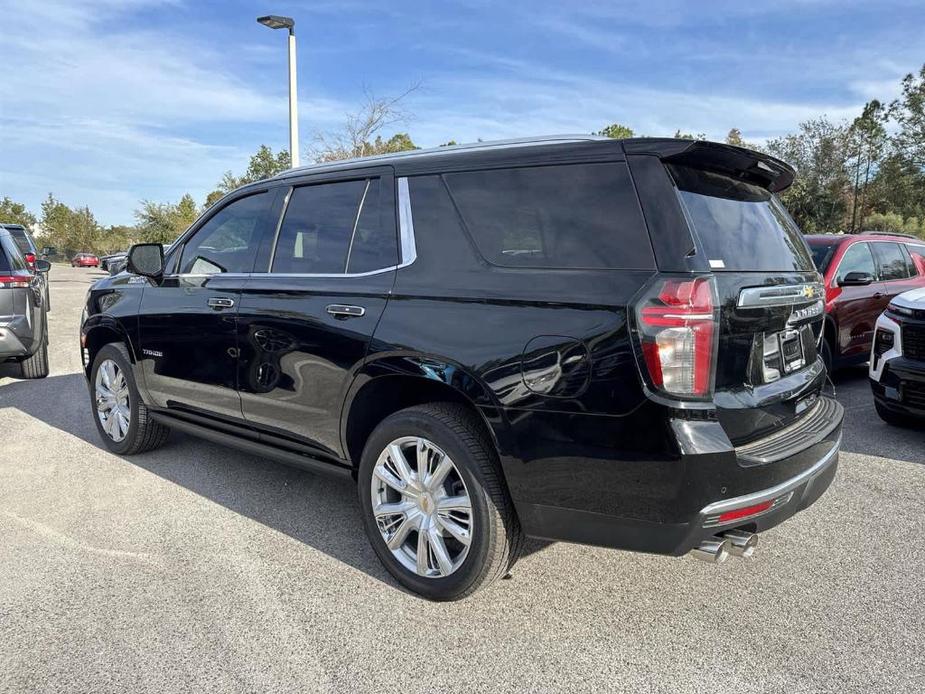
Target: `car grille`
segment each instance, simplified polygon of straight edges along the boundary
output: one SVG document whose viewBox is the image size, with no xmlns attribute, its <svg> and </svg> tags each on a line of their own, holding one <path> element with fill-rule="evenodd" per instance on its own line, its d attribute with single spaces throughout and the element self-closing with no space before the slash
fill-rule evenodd
<svg viewBox="0 0 925 694">
<path fill-rule="evenodd" d="M 904 381 L 902 388 L 904 402 L 913 407 L 925 409 L 925 382 Z"/>
<path fill-rule="evenodd" d="M 907 324 L 902 326 L 902 349 L 904 356 L 914 359 L 925 359 L 925 326 L 917 325 L 909 325 Z"/>
</svg>

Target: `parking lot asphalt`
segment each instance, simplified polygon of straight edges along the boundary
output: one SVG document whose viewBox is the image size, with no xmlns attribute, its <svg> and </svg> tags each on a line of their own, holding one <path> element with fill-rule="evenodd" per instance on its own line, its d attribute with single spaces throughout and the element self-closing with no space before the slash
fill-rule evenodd
<svg viewBox="0 0 925 694">
<path fill-rule="evenodd" d="M 461 603 L 433 604 L 402 591 L 383 569 L 363 536 L 353 484 L 292 469 L 174 432 L 162 450 L 124 459 L 104 451 L 94 426 L 78 351 L 78 322 L 85 291 L 99 272 L 56 265 L 51 272 L 51 375 L 42 381 L 16 381 L 8 365 L 0 370 L 0 692 L 411 692 L 556 691 L 709 692 L 922 692 L 925 684 L 925 431 L 888 428 L 875 415 L 863 368 L 844 372 L 836 380 L 837 394 L 847 411 L 843 452 L 834 485 L 814 507 L 764 535 L 753 561 L 733 559 L 720 566 L 574 545 L 534 543 L 511 577 Z"/>
</svg>

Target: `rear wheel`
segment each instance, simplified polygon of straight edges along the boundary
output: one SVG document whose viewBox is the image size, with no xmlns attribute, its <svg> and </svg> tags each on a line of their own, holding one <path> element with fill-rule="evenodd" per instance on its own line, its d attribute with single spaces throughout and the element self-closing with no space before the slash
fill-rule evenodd
<svg viewBox="0 0 925 694">
<path fill-rule="evenodd" d="M 169 428 L 152 419 L 148 408 L 142 401 L 135 383 L 128 354 L 123 344 L 113 343 L 104 346 L 95 357 L 91 373 L 90 386 L 91 403 L 97 428 L 107 448 L 120 455 L 131 455 L 152 450 L 163 444 L 169 434 Z"/>
<path fill-rule="evenodd" d="M 48 346 L 47 323 L 47 318 L 42 317 L 45 322 L 44 327 L 44 332 L 41 345 L 37 351 L 30 357 L 20 362 L 21 377 L 25 379 L 38 379 L 47 377 L 49 373 Z"/>
<path fill-rule="evenodd" d="M 492 445 L 477 419 L 465 408 L 453 403 L 435 403 L 405 409 L 386 418 L 373 432 L 364 449 L 358 475 L 359 494 L 363 518 L 369 540 L 383 564 L 402 585 L 432 600 L 459 600 L 508 573 L 519 555 L 523 537 L 513 506 L 502 481 L 499 465 Z"/>
</svg>

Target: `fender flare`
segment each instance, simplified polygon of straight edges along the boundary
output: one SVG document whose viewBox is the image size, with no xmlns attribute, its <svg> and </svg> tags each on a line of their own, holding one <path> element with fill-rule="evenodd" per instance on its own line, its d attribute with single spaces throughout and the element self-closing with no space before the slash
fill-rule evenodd
<svg viewBox="0 0 925 694">
<path fill-rule="evenodd" d="M 353 403 L 360 392 L 374 381 L 394 376 L 411 377 L 437 383 L 452 389 L 473 407 L 484 424 L 496 449 L 500 454 L 499 438 L 504 438 L 510 427 L 504 410 L 489 387 L 464 366 L 452 360 L 442 357 L 411 352 L 392 352 L 368 359 L 358 371 L 348 389 L 342 407 L 340 419 L 340 434 L 341 444 L 345 452 L 349 450 L 347 439 L 347 427 Z"/>
</svg>

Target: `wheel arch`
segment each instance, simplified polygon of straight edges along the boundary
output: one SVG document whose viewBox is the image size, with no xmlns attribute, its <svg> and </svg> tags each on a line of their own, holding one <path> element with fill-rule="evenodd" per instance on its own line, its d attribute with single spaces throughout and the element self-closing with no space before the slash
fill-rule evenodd
<svg viewBox="0 0 925 694">
<path fill-rule="evenodd" d="M 82 329 L 83 341 L 83 347 L 87 353 L 87 357 L 85 365 L 85 372 L 88 378 L 96 355 L 105 345 L 119 342 L 124 343 L 133 367 L 137 362 L 134 347 L 128 333 L 122 325 L 116 321 L 104 316 L 100 320 L 89 319 Z"/>
<path fill-rule="evenodd" d="M 345 400 L 341 416 L 341 435 L 343 449 L 356 470 L 367 439 L 378 423 L 393 413 L 411 406 L 432 402 L 448 401 L 462 404 L 476 417 L 491 441 L 497 455 L 501 455 L 499 439 L 506 427 L 503 414 L 487 387 L 460 365 L 427 357 L 402 356 L 382 358 L 367 364 L 354 380 Z"/>
</svg>

